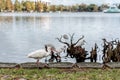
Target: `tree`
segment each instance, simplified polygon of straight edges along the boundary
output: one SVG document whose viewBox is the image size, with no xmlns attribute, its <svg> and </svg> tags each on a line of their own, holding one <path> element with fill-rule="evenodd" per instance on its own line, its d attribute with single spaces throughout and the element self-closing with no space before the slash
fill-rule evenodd
<svg viewBox="0 0 120 80">
<path fill-rule="evenodd" d="M 29 1 L 27 1 L 26 4 L 26 9 L 29 13 L 32 9 L 31 2 Z"/>
<path fill-rule="evenodd" d="M 78 10 L 78 11 L 83 12 L 81 11 L 86 11 L 87 5 L 85 4 L 80 4 Z"/>
<path fill-rule="evenodd" d="M 22 11 L 26 11 L 26 2 L 24 1 L 22 1 L 21 4 Z"/>
<path fill-rule="evenodd" d="M 59 5 L 57 6 L 56 7 L 56 11 L 63 11 L 64 10 L 64 6 L 63 5 Z"/>
<path fill-rule="evenodd" d="M 47 5 L 47 10 L 45 11 L 49 12 L 50 10 L 50 5 Z"/>
<path fill-rule="evenodd" d="M 35 3 L 33 2 L 27 1 L 23 3 L 23 6 L 24 10 L 29 11 L 27 12 L 35 11 Z"/>
<path fill-rule="evenodd" d="M 37 2 L 36 3 L 36 8 L 38 12 L 43 12 L 43 3 L 39 1 Z"/>
<path fill-rule="evenodd" d="M 96 4 L 93 8 L 93 11 L 96 12 L 98 11 L 98 6 Z"/>
<path fill-rule="evenodd" d="M 77 5 L 73 5 L 72 7 L 72 11 L 77 12 L 79 8 L 79 6 Z"/>
<path fill-rule="evenodd" d="M 6 0 L 0 0 L 0 10 L 1 12 L 5 10 L 6 8 Z"/>
<path fill-rule="evenodd" d="M 17 0 L 16 0 L 14 5 L 15 9 L 14 7 L 15 11 L 22 11 L 22 4 L 19 4 L 21 3 Z"/>
<path fill-rule="evenodd" d="M 35 11 L 35 3 L 33 2 L 31 2 L 31 10 L 34 11 Z"/>
<path fill-rule="evenodd" d="M 72 10 L 71 11 L 71 6 L 69 6 L 68 5 L 67 10 L 71 12 Z"/>
<path fill-rule="evenodd" d="M 51 11 L 55 12 L 56 10 L 56 6 L 55 5 L 51 5 L 50 7 L 50 11 Z"/>
<path fill-rule="evenodd" d="M 89 6 L 88 4 L 87 10 L 91 12 L 96 11 L 98 11 L 98 6 L 94 4 L 90 4 Z"/>
<path fill-rule="evenodd" d="M 13 5 L 11 0 L 6 0 L 6 10 L 11 12 L 13 8 Z"/>
<path fill-rule="evenodd" d="M 75 6 L 73 4 L 71 7 L 71 11 L 74 12 L 75 10 Z"/>
<path fill-rule="evenodd" d="M 48 7 L 46 3 L 43 3 L 43 11 L 46 12 L 47 12 Z"/>
</svg>

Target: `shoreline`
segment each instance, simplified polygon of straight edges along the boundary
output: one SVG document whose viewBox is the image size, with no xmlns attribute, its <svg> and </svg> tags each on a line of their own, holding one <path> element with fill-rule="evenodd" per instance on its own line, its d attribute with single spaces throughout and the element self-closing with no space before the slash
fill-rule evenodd
<svg viewBox="0 0 120 80">
<path fill-rule="evenodd" d="M 57 62 L 52 63 L 48 63 L 46 66 L 45 63 L 41 63 L 38 65 L 37 66 L 35 62 L 31 62 L 21 63 L 20 64 L 16 63 L 8 63 L 0 62 L 0 69 L 5 68 L 5 69 L 8 68 L 13 69 L 11 68 L 16 68 L 31 69 L 35 69 L 40 68 L 38 69 L 49 68 L 66 69 L 71 69 L 75 68 L 82 69 L 103 69 L 107 68 L 114 69 L 120 69 L 120 62 L 112 62 L 104 64 L 100 63 L 90 62 L 85 62 L 77 63 L 65 62 L 55 63 Z"/>
<path fill-rule="evenodd" d="M 114 13 L 110 13 L 96 12 L 59 12 L 61 13 L 56 12 L 48 13 L 50 12 L 41 13 L 35 12 L 31 13 L 25 12 L 17 12 L 13 13 L 9 12 L 1 12 L 0 14 L 1 18 L 2 16 L 5 17 L 48 17 L 46 18 L 55 17 L 99 17 L 97 18 L 102 17 L 112 17 L 110 16 L 116 17 L 120 17 L 120 15 L 117 14 L 120 14 L 120 13 L 116 13 L 112 14 Z"/>
</svg>

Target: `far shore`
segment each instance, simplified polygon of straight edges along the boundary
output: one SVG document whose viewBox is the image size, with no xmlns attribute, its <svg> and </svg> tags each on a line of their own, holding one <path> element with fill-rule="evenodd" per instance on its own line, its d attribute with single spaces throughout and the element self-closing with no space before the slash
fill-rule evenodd
<svg viewBox="0 0 120 80">
<path fill-rule="evenodd" d="M 38 17 L 62 17 L 60 16 L 65 17 L 73 17 L 71 16 L 78 17 L 107 17 L 108 16 L 109 18 L 110 15 L 114 15 L 114 17 L 118 17 L 120 15 L 116 15 L 119 13 L 116 14 L 115 12 L 114 14 L 110 13 L 109 14 L 101 12 L 41 12 L 43 13 L 35 12 L 30 12 L 32 13 L 28 12 L 0 12 L 0 16 L 25 16 Z"/>
</svg>

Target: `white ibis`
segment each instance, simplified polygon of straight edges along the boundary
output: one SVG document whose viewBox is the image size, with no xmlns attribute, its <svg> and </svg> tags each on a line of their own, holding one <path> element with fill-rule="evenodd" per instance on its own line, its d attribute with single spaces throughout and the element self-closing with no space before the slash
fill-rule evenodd
<svg viewBox="0 0 120 80">
<path fill-rule="evenodd" d="M 49 47 L 45 45 L 45 49 L 40 49 L 30 53 L 26 56 L 28 56 L 28 58 L 32 58 L 37 59 L 37 63 L 36 61 L 37 65 L 39 64 L 39 60 L 50 55 L 51 53 L 51 47 Z"/>
</svg>

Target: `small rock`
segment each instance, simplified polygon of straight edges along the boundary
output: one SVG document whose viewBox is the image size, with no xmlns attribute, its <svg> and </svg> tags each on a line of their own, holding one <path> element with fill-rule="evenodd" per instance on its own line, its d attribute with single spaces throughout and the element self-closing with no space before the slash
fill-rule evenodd
<svg viewBox="0 0 120 80">
<path fill-rule="evenodd" d="M 13 78 L 9 75 L 3 75 L 3 77 L 2 75 L 0 80 L 11 80 Z"/>
<path fill-rule="evenodd" d="M 21 79 L 17 79 L 20 80 L 28 80 L 24 78 L 19 78 Z"/>
<path fill-rule="evenodd" d="M 26 80 L 28 79 L 22 78 L 15 78 L 12 80 Z"/>
</svg>

